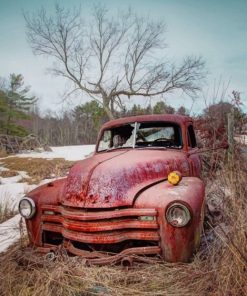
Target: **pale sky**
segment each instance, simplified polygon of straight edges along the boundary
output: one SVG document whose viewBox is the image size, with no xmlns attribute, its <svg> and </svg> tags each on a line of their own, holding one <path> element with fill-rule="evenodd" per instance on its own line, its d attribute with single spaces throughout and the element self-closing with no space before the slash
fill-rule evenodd
<svg viewBox="0 0 247 296">
<path fill-rule="evenodd" d="M 165 52 L 170 59 L 179 61 L 188 55 L 202 56 L 206 63 L 206 67 L 209 73 L 204 89 L 204 94 L 210 86 L 212 93 L 213 83 L 220 80 L 226 84 L 230 81 L 226 96 L 227 100 L 232 90 L 239 90 L 244 104 L 243 110 L 247 113 L 247 86 L 246 82 L 247 72 L 247 0 L 170 0 L 127 0 L 123 1 L 115 0 L 102 0 L 95 3 L 103 2 L 111 13 L 130 7 L 140 15 L 148 15 L 151 19 L 164 20 L 167 26 L 166 40 L 168 47 Z M 66 82 L 47 73 L 47 67 L 51 66 L 50 60 L 40 57 L 34 56 L 26 40 L 25 27 L 22 11 L 35 12 L 42 4 L 48 11 L 52 11 L 54 2 L 47 0 L 0 0 L 0 77 L 8 77 L 10 73 L 23 74 L 26 84 L 31 86 L 32 92 L 41 99 L 39 103 L 41 109 L 63 110 L 72 104 L 61 103 L 61 96 Z M 182 94 L 167 95 L 167 102 L 175 107 L 182 105 L 190 109 L 192 101 Z M 83 13 L 90 13 L 93 1 L 67 0 L 56 1 L 67 7 L 83 4 Z M 201 95 L 194 104 L 192 111 L 196 113 L 206 107 Z M 75 100 L 72 105 L 84 102 L 87 98 Z M 143 105 L 148 103 L 143 100 Z"/>
</svg>

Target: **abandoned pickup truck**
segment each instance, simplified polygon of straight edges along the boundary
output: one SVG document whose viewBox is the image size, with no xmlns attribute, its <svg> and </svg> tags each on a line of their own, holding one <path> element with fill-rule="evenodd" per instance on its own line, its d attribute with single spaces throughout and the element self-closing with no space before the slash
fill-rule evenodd
<svg viewBox="0 0 247 296">
<path fill-rule="evenodd" d="M 67 254 L 82 256 L 91 264 L 123 263 L 135 260 L 151 261 L 158 258 L 171 262 L 187 262 L 198 247 L 204 219 L 204 207 L 205 187 L 200 177 L 201 165 L 192 121 L 190 117 L 175 115 L 145 115 L 113 120 L 105 123 L 100 131 L 93 156 L 78 162 L 71 168 L 67 177 L 41 186 L 30 192 L 19 203 L 20 214 L 25 218 L 30 243 L 41 252 L 50 254 L 60 249 L 66 250 Z"/>
</svg>

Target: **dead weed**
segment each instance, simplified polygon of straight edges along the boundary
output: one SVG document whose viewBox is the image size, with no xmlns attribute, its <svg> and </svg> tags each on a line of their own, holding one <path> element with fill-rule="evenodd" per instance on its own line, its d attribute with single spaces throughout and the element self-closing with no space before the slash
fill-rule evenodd
<svg viewBox="0 0 247 296">
<path fill-rule="evenodd" d="M 16 215 L 18 211 L 17 210 L 15 204 L 12 203 L 7 200 L 2 200 L 4 201 L 0 201 L 0 223 L 1 223 L 11 218 Z"/>
<path fill-rule="evenodd" d="M 100 267 L 96 266 L 89 267 L 85 265 L 83 259 L 75 257 L 59 258 L 54 262 L 48 262 L 43 258 L 37 257 L 31 249 L 29 252 L 29 258 L 36 259 L 35 263 L 26 260 L 23 255 L 23 250 L 19 247 L 6 254 L 4 261 L 0 259 L 1 268 L 0 275 L 2 279 L 0 286 L 0 291 L 4 291 L 5 295 L 34 296 L 38 295 L 55 296 L 71 295 L 75 296 L 84 295 L 125 295 L 123 296 L 135 295 L 139 296 L 144 295 L 150 296 L 155 295 L 208 295 L 205 291 L 210 291 L 212 283 L 210 282 L 211 273 L 205 263 L 198 266 L 200 259 L 195 259 L 195 262 L 191 264 L 168 264 L 138 265 L 128 271 L 119 266 L 104 266 Z"/>
<path fill-rule="evenodd" d="M 19 175 L 18 172 L 17 172 L 13 170 L 8 170 L 4 171 L 1 171 L 0 173 L 0 177 L 5 178 L 13 177 Z"/>
<path fill-rule="evenodd" d="M 0 149 L 0 158 L 7 157 L 7 153 L 5 149 L 1 148 Z"/>
</svg>

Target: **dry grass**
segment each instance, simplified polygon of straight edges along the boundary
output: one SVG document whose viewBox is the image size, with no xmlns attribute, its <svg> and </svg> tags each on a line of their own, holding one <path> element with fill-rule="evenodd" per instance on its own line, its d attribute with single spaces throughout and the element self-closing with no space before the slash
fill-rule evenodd
<svg viewBox="0 0 247 296">
<path fill-rule="evenodd" d="M 23 178 L 21 182 L 26 182 L 30 184 L 38 184 L 41 180 L 46 179 L 65 176 L 69 169 L 75 163 L 72 161 L 67 161 L 63 158 L 51 159 L 51 160 L 40 158 L 27 158 L 11 157 L 1 159 L 1 161 L 5 167 L 12 171 L 23 171 L 27 172 L 27 173 L 30 178 Z"/>
<path fill-rule="evenodd" d="M 241 169 L 241 165 L 236 161 L 234 166 L 229 171 L 228 167 L 224 174 L 219 177 L 219 180 L 225 190 L 220 209 L 221 214 L 219 218 L 215 219 L 215 223 L 207 222 L 217 238 L 216 243 L 220 242 L 220 245 L 214 248 L 213 252 L 217 251 L 216 253 L 209 254 L 209 258 L 217 269 L 214 280 L 216 287 L 217 285 L 216 295 L 247 295 L 247 219 L 247 195 L 246 180 L 247 174 Z"/>
<path fill-rule="evenodd" d="M 131 295 L 140 296 L 163 295 L 180 296 L 195 295 L 204 296 L 217 295 L 242 296 L 247 294 L 247 221 L 247 202 L 246 174 L 241 169 L 239 164 L 235 163 L 235 167 L 230 170 L 226 167 L 218 176 L 217 181 L 210 185 L 208 196 L 218 201 L 217 210 L 221 213 L 216 216 L 209 211 L 205 223 L 205 234 L 201 248 L 191 264 L 169 264 L 139 265 L 127 271 L 119 266 L 87 267 L 81 258 L 62 256 L 58 256 L 56 262 L 48 262 L 42 257 L 38 257 L 35 253 L 22 246 L 16 246 L 0 258 L 0 295 L 36 296 L 41 295 L 51 296 L 108 295 L 124 296 Z M 30 258 L 34 258 L 37 262 L 33 264 Z"/>
<path fill-rule="evenodd" d="M 7 265 L 0 261 L 3 265 L 2 270 L 5 275 L 0 285 L 0 289 L 7 295 L 18 295 L 22 296 L 33 295 L 47 295 L 45 296 L 58 295 L 127 295 L 192 295 L 191 290 L 196 295 L 209 295 L 200 290 L 202 286 L 207 288 L 208 292 L 211 288 L 210 278 L 211 274 L 204 266 L 201 270 L 197 269 L 198 259 L 192 264 L 185 264 L 141 265 L 128 271 L 116 266 L 90 267 L 85 266 L 82 259 L 76 258 L 59 258 L 56 262 L 48 263 L 41 259 L 37 264 L 31 264 L 22 266 L 23 260 L 23 255 L 20 249 L 16 248 L 4 259 L 9 261 Z"/>
<path fill-rule="evenodd" d="M 8 156 L 6 150 L 2 148 L 0 148 L 0 158 L 7 157 Z"/>
<path fill-rule="evenodd" d="M 15 204 L 12 203 L 14 202 L 10 202 L 7 200 L 3 200 L 5 201 L 0 201 L 0 223 L 1 223 L 11 218 L 16 215 L 18 211 L 17 210 Z"/>
<path fill-rule="evenodd" d="M 1 171 L 0 173 L 0 177 L 6 178 L 13 177 L 19 175 L 18 172 L 17 172 L 13 170 L 10 170 L 6 171 Z"/>
</svg>

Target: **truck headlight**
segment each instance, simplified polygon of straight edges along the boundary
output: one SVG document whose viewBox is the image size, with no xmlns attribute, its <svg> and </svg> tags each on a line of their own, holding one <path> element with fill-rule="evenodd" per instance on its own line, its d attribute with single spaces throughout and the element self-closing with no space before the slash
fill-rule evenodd
<svg viewBox="0 0 247 296">
<path fill-rule="evenodd" d="M 21 199 L 19 203 L 19 212 L 23 218 L 24 217 L 25 219 L 29 219 L 33 217 L 36 211 L 35 203 L 34 202 L 31 198 L 25 197 Z"/>
<path fill-rule="evenodd" d="M 191 215 L 189 210 L 185 205 L 178 203 L 172 203 L 174 204 L 170 205 L 166 212 L 166 218 L 168 222 L 169 223 L 173 226 L 176 227 L 182 227 L 187 225 L 191 219 Z"/>
</svg>

